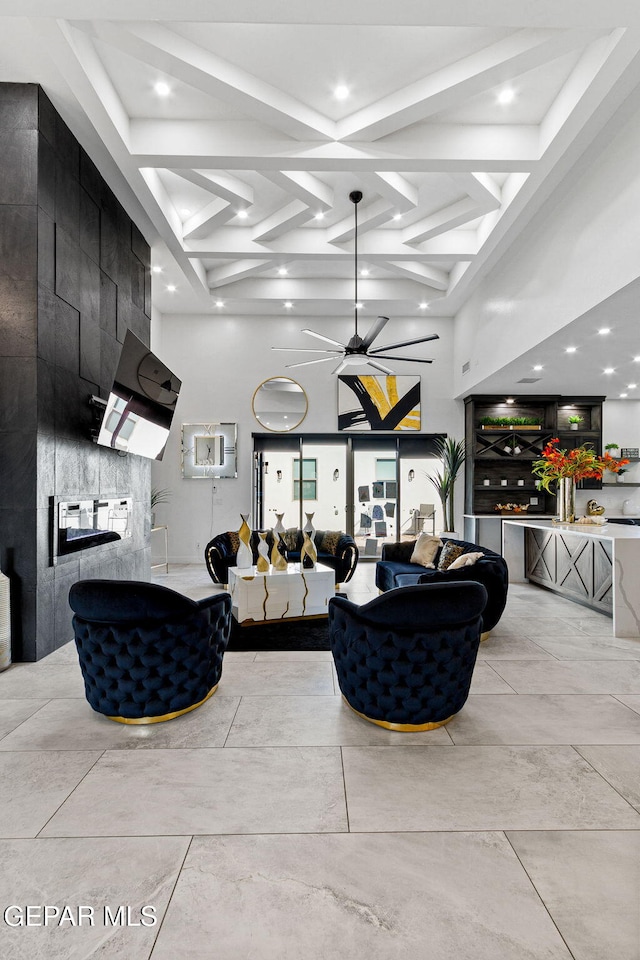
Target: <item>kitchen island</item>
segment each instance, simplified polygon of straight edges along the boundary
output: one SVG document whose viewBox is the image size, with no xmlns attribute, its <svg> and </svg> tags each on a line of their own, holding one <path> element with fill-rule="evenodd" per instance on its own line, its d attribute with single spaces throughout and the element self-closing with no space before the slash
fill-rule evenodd
<svg viewBox="0 0 640 960">
<path fill-rule="evenodd" d="M 595 525 L 560 523 L 551 520 L 530 518 L 525 521 L 503 520 L 503 552 L 509 571 L 510 582 L 530 581 L 551 590 L 560 595 L 613 617 L 613 635 L 640 639 L 640 527 L 614 524 Z"/>
</svg>

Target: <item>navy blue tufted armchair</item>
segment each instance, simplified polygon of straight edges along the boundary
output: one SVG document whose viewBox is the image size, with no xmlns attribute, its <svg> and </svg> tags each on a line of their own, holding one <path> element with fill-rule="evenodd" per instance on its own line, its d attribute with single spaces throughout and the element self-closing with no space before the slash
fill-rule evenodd
<svg viewBox="0 0 640 960">
<path fill-rule="evenodd" d="M 480 583 L 468 581 L 394 588 L 361 607 L 339 596 L 329 601 L 329 635 L 340 688 L 348 705 L 363 718 L 386 728 L 403 731 L 429 730 L 442 725 L 461 709 L 467 699 L 480 640 L 482 613 L 487 600 L 487 589 Z"/>
<path fill-rule="evenodd" d="M 69 603 L 74 613 L 73 627 L 88 703 L 98 712 L 113 720 L 131 724 L 153 723 L 171 719 L 196 708 L 214 693 L 221 676 L 223 655 L 229 639 L 231 604 L 230 594 L 221 593 L 197 602 L 165 587 L 144 582 L 103 580 L 78 581 L 70 590 Z"/>
</svg>

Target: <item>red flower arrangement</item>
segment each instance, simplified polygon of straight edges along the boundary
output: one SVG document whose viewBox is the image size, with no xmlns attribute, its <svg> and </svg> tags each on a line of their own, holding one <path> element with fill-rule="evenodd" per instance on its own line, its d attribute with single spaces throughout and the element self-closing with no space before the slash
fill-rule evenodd
<svg viewBox="0 0 640 960">
<path fill-rule="evenodd" d="M 594 451 L 592 444 L 588 443 L 570 450 L 558 448 L 559 438 L 553 438 L 547 444 L 542 452 L 542 457 L 532 464 L 532 473 L 538 477 L 537 486 L 552 494 L 550 484 L 562 478 L 571 478 L 575 483 L 588 478 L 601 479 L 605 470 L 616 474 L 629 460 L 613 458 L 607 451 L 602 457 Z"/>
</svg>

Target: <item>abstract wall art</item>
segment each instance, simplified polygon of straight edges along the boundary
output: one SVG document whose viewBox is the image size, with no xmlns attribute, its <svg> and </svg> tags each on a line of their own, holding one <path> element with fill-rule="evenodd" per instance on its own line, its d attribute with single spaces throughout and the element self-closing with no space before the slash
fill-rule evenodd
<svg viewBox="0 0 640 960">
<path fill-rule="evenodd" d="M 420 397 L 420 376 L 339 375 L 338 380 L 338 429 L 342 431 L 401 431 L 421 429 Z"/>
</svg>

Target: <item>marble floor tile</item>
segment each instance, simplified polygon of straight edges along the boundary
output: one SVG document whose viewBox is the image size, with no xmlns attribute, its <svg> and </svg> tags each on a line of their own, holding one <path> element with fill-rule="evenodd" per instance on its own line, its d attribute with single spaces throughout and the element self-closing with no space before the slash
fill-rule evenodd
<svg viewBox="0 0 640 960">
<path fill-rule="evenodd" d="M 27 720 L 0 742 L 0 751 L 77 750 L 106 750 L 147 748 L 220 747 L 224 744 L 239 703 L 239 698 L 221 696 L 217 694 L 196 710 L 167 722 L 153 724 L 131 725 L 114 722 L 94 711 L 84 699 L 52 700 L 36 715 Z"/>
<path fill-rule="evenodd" d="M 244 662 L 249 663 L 254 661 L 256 657 L 256 651 L 232 651 L 227 650 L 224 654 L 223 666 L 233 662 L 243 663 Z"/>
<path fill-rule="evenodd" d="M 39 665 L 46 666 L 65 664 L 78 664 L 78 655 L 75 642 L 72 640 L 37 662 Z"/>
<path fill-rule="evenodd" d="M 107 751 L 67 802 L 62 805 L 43 832 L 43 836 L 128 836 L 289 832 L 293 833 L 346 831 L 347 823 L 340 752 L 339 748 L 311 747 L 307 748 L 196 749 L 137 751 Z"/>
<path fill-rule="evenodd" d="M 500 833 L 415 834 L 411 835 L 200 837 L 193 840 L 153 954 L 153 960 L 197 960 L 211 956 L 211 944 L 215 944 L 215 960 L 237 960 L 250 957 L 262 960 L 434 960 L 571 960 L 570 955 L 507 841 Z"/>
<path fill-rule="evenodd" d="M 535 641 L 538 637 L 543 638 L 547 636 L 582 636 L 586 633 L 570 618 L 563 618 L 556 616 L 549 617 L 531 614 L 533 615 L 518 617 L 518 626 L 524 636 Z"/>
<path fill-rule="evenodd" d="M 48 666 L 29 663 L 16 663 L 7 670 L 0 674 L 0 700 L 11 699 L 85 698 L 84 684 L 78 662 L 74 664 L 63 664 Z"/>
<path fill-rule="evenodd" d="M 635 711 L 635 712 L 640 713 L 640 695 L 617 695 L 616 699 L 623 703 Z"/>
<path fill-rule="evenodd" d="M 606 747 L 591 745 L 576 747 L 577 751 L 631 804 L 640 811 L 640 746 L 623 745 Z"/>
<path fill-rule="evenodd" d="M 240 663 L 234 662 L 224 663 L 219 690 L 225 696 L 329 695 L 333 693 L 332 666 L 330 662 L 303 662 L 287 661 L 263 662 Z"/>
<path fill-rule="evenodd" d="M 293 650 L 285 651 L 270 650 L 256 652 L 255 657 L 256 662 L 296 661 L 303 662 L 328 662 L 333 663 L 333 659 L 331 651 L 316 650 Z"/>
<path fill-rule="evenodd" d="M 492 632 L 487 640 L 482 642 L 479 649 L 479 657 L 486 661 L 510 659 L 518 660 L 553 659 L 552 654 L 545 650 L 539 645 L 532 641 L 516 635 L 497 635 Z"/>
<path fill-rule="evenodd" d="M 30 752 L 0 753 L 0 836 L 6 838 L 35 837 L 49 819 L 87 773 L 100 756 L 100 751 L 71 752 L 42 751 Z"/>
<path fill-rule="evenodd" d="M 629 660 L 640 659 L 640 641 L 631 639 L 617 638 L 610 634 L 597 636 L 592 635 L 536 637 L 535 643 L 538 647 L 561 660 Z M 536 659 L 532 657 L 527 659 Z"/>
<path fill-rule="evenodd" d="M 478 659 L 474 668 L 470 692 L 474 694 L 512 694 L 513 690 L 506 681 L 501 678 L 490 665 L 483 660 Z M 484 652 L 481 647 L 479 656 Z"/>
<path fill-rule="evenodd" d="M 638 960 L 640 953 L 640 833 L 608 831 L 565 832 L 509 832 L 508 837 L 567 945 L 578 960 Z"/>
<path fill-rule="evenodd" d="M 640 693 L 640 661 L 605 661 L 601 660 L 589 661 L 494 661 L 492 665 L 494 670 L 511 685 L 517 693 L 526 694 L 542 693 L 555 694 L 596 694 L 600 693 L 625 694 Z"/>
<path fill-rule="evenodd" d="M 226 747 L 270 746 L 372 745 L 378 744 L 401 745 L 441 744 L 451 746 L 451 740 L 444 726 L 431 731 L 404 733 L 387 730 L 360 718 L 346 704 L 341 697 L 291 697 L 243 697 L 226 742 Z"/>
<path fill-rule="evenodd" d="M 640 829 L 640 816 L 569 746 L 458 746 L 452 749 L 434 748 L 344 747 L 342 751 L 351 832 L 376 831 L 576 829 Z"/>
<path fill-rule="evenodd" d="M 27 700 L 0 700 L 0 738 L 3 738 L 44 706 L 49 701 L 44 700 L 25 699 Z"/>
<path fill-rule="evenodd" d="M 189 843 L 188 837 L 152 838 L 113 838 L 9 840 L 0 841 L 0 899 L 3 905 L 52 905 L 61 910 L 66 904 L 73 908 L 72 915 L 77 919 L 77 906 L 82 905 L 92 909 L 93 927 L 86 918 L 82 926 L 55 920 L 48 926 L 14 927 L 2 924 L 2 957 L 18 960 L 84 960 L 98 956 L 107 960 L 145 960 L 149 957 Z M 131 907 L 131 923 L 140 923 L 142 906 L 154 906 L 157 922 L 154 927 L 111 924 L 105 906 L 115 918 L 120 905 Z"/>
<path fill-rule="evenodd" d="M 492 744 L 572 744 L 583 742 L 598 744 L 640 744 L 640 718 L 613 697 L 602 695 L 513 695 L 511 696 L 470 696 L 464 708 L 447 726 L 447 731 L 455 744 L 471 745 Z"/>
</svg>

